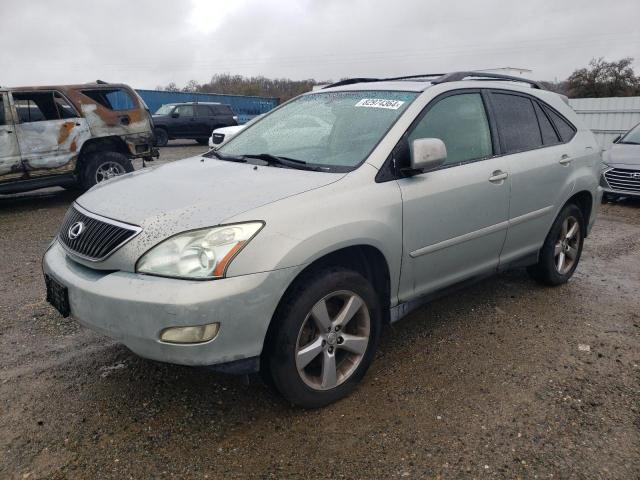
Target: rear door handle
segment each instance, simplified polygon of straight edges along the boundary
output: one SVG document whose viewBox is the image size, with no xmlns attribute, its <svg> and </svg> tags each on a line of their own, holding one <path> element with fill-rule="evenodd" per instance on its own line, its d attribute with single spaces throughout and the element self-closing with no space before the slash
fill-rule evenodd
<svg viewBox="0 0 640 480">
<path fill-rule="evenodd" d="M 489 177 L 489 181 L 493 183 L 500 183 L 508 177 L 508 173 L 504 172 L 500 170 L 497 170 L 492 173 L 492 176 Z"/>
<path fill-rule="evenodd" d="M 568 154 L 563 154 L 560 159 L 559 162 L 561 165 L 566 166 L 570 164 L 572 160 L 571 159 Z"/>
</svg>

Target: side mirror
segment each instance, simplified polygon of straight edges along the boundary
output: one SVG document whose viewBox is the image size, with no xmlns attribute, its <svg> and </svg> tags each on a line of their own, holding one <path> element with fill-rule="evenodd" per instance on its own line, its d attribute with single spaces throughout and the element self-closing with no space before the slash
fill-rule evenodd
<svg viewBox="0 0 640 480">
<path fill-rule="evenodd" d="M 615 137 L 612 142 L 613 143 L 615 144 L 616 143 L 621 139 L 622 135 L 619 135 Z"/>
<path fill-rule="evenodd" d="M 174 118 L 179 118 L 180 114 L 176 112 L 175 112 L 171 114 L 171 117 Z"/>
<path fill-rule="evenodd" d="M 411 147 L 411 164 L 410 168 L 415 171 L 425 171 L 432 170 L 442 165 L 447 160 L 447 152 L 446 147 L 443 141 L 437 138 L 422 138 L 413 140 Z"/>
</svg>

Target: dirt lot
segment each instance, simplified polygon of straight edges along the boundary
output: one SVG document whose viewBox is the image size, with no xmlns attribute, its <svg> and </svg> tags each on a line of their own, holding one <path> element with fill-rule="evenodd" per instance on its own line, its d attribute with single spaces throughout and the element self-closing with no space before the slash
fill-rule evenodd
<svg viewBox="0 0 640 480">
<path fill-rule="evenodd" d="M 552 289 L 537 286 L 520 270 L 506 273 L 427 306 L 386 330 L 376 361 L 359 389 L 347 399 L 320 411 L 303 411 L 289 407 L 255 379 L 232 377 L 139 359 L 123 347 L 60 316 L 45 303 L 40 258 L 76 193 L 51 190 L 0 199 L 0 478 L 419 478 L 640 478 L 640 201 L 603 206 L 597 226 L 587 241 L 580 267 L 570 284 Z M 184 144 L 162 149 L 163 161 L 202 152 L 203 147 Z"/>
</svg>

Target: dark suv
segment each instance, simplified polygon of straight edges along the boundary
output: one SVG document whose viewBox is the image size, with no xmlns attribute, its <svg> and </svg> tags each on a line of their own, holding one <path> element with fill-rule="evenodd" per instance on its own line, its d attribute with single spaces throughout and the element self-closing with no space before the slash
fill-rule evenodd
<svg viewBox="0 0 640 480">
<path fill-rule="evenodd" d="M 208 139 L 214 129 L 227 126 L 237 125 L 237 118 L 229 106 L 217 103 L 195 102 L 191 103 L 178 103 L 162 105 L 153 116 L 155 141 L 156 146 L 165 146 L 169 139 L 193 139 L 204 145 L 208 144 Z"/>
</svg>

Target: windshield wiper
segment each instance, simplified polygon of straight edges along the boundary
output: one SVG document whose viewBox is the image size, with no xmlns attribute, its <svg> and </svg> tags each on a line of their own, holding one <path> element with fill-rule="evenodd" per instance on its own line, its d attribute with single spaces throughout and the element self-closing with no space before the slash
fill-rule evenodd
<svg viewBox="0 0 640 480">
<path fill-rule="evenodd" d="M 627 144 L 636 145 L 640 145 L 640 142 L 628 141 L 619 141 L 618 144 Z"/>
<path fill-rule="evenodd" d="M 242 156 L 227 156 L 221 154 L 215 150 L 211 150 L 201 155 L 204 157 L 211 158 L 213 157 L 224 161 L 228 161 L 242 163 L 247 163 L 247 159 Z"/>
<path fill-rule="evenodd" d="M 282 156 L 278 156 L 267 153 L 262 153 L 260 154 L 247 154 L 242 156 L 244 157 L 262 160 L 271 165 L 277 165 L 296 169 L 317 171 L 322 169 L 320 166 L 310 165 L 305 161 Z"/>
</svg>

